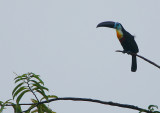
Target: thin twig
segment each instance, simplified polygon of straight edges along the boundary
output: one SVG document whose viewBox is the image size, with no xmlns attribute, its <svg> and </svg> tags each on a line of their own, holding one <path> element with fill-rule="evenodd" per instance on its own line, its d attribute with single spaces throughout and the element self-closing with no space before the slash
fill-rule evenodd
<svg viewBox="0 0 160 113">
<path fill-rule="evenodd" d="M 35 97 L 38 102 L 39 102 L 39 99 L 38 98 L 31 88 L 29 84 L 29 81 L 25 82 L 27 83 L 29 89 Z"/>
<path fill-rule="evenodd" d="M 155 66 L 160 69 L 160 66 L 148 59 L 140 55 L 133 53 L 127 52 L 129 53 L 125 52 L 128 54 L 132 55 L 136 55 L 138 57 L 142 59 Z M 116 52 L 120 52 L 124 53 L 124 51 L 118 50 L 116 50 Z"/>
<path fill-rule="evenodd" d="M 31 88 L 29 82 L 29 78 L 28 78 L 26 83 L 27 83 L 29 89 L 35 97 L 38 102 L 38 103 L 34 104 L 36 105 L 31 108 L 21 112 L 19 113 L 24 113 L 32 109 L 39 104 L 39 100 L 38 98 Z"/>
<path fill-rule="evenodd" d="M 123 104 L 118 103 L 109 101 L 108 102 L 95 99 L 86 98 L 82 98 L 70 97 L 60 97 L 62 98 L 49 99 L 51 100 L 39 102 L 38 104 L 40 104 L 49 103 L 53 101 L 64 100 L 79 101 L 84 101 L 97 103 L 107 105 L 115 106 L 119 107 L 126 108 L 134 110 L 136 110 L 148 113 L 152 113 L 154 112 L 138 107 L 133 105 Z M 23 104 L 18 104 L 21 105 L 34 105 L 38 103 L 22 103 Z M 4 105 L 7 106 L 11 106 L 14 104 L 6 104 L 8 105 Z"/>
</svg>

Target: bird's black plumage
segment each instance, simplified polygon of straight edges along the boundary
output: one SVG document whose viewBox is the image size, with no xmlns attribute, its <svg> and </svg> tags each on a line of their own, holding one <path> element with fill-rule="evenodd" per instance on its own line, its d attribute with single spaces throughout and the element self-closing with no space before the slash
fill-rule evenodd
<svg viewBox="0 0 160 113">
<path fill-rule="evenodd" d="M 134 36 L 133 36 L 128 32 L 123 29 L 122 31 L 123 33 L 124 40 L 121 41 L 121 44 L 124 50 L 125 51 L 129 51 L 133 53 L 138 53 L 139 51 L 137 44 L 134 39 Z M 137 59 L 135 55 L 132 55 L 132 58 L 131 71 L 134 72 L 137 70 Z"/>
<path fill-rule="evenodd" d="M 124 51 L 134 53 L 138 53 L 139 51 L 137 44 L 135 41 L 134 36 L 130 34 L 130 33 L 126 31 L 120 23 L 111 21 L 105 21 L 107 22 L 103 22 L 97 25 L 97 27 L 106 27 L 115 28 L 117 32 L 117 36 L 124 50 Z M 137 60 L 135 55 L 132 55 L 132 60 L 131 71 L 134 72 L 137 70 Z"/>
</svg>

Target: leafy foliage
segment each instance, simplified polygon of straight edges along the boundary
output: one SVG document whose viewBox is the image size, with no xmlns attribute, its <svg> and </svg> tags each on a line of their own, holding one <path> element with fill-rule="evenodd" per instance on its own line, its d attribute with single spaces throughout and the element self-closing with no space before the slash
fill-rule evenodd
<svg viewBox="0 0 160 113">
<path fill-rule="evenodd" d="M 49 89 L 44 86 L 44 82 L 40 79 L 40 76 L 33 73 L 29 73 L 25 74 L 15 77 L 15 79 L 14 79 L 16 84 L 19 84 L 13 89 L 12 94 L 14 100 L 16 97 L 16 104 L 13 104 L 14 111 L 17 112 L 22 112 L 21 106 L 19 104 L 20 101 L 25 94 L 29 92 L 33 94 L 35 97 L 35 99 L 31 99 L 31 100 L 34 104 L 29 107 L 25 112 L 28 113 L 37 113 L 35 112 L 42 113 L 46 112 L 49 113 L 56 113 L 54 112 L 48 107 L 44 104 L 40 104 L 38 103 L 42 101 L 39 101 L 39 100 L 36 94 L 38 93 L 42 96 L 41 100 L 45 99 L 46 100 L 48 101 L 49 98 L 58 98 L 57 96 L 53 95 L 46 95 L 46 92 L 44 91 L 49 91 Z M 38 108 L 33 111 L 31 111 L 34 107 Z"/>
<path fill-rule="evenodd" d="M 160 113 L 160 111 L 158 111 L 154 110 L 159 108 L 158 107 L 157 105 L 149 105 L 148 108 L 148 110 L 144 109 L 138 112 L 140 113 L 148 111 L 148 112 L 155 113 Z"/>
<path fill-rule="evenodd" d="M 155 109 L 158 109 L 158 106 L 156 105 L 149 105 L 148 108 L 148 110 L 154 113 L 160 113 L 159 111 L 155 111 Z"/>
<path fill-rule="evenodd" d="M 0 107 L 1 105 L 0 112 L 1 113 L 2 113 L 5 108 L 5 105 L 8 104 L 12 104 L 10 101 L 13 99 L 10 99 L 5 102 L 0 101 Z"/>
</svg>

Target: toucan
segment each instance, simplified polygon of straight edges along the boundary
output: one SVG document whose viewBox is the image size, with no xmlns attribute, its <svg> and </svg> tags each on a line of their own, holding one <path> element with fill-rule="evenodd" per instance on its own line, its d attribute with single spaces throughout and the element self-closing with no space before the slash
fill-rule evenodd
<svg viewBox="0 0 160 113">
<path fill-rule="evenodd" d="M 134 36 L 130 34 L 130 33 L 125 30 L 121 23 L 117 22 L 109 21 L 104 21 L 106 22 L 102 22 L 97 25 L 97 27 L 105 27 L 114 28 L 116 31 L 117 37 L 119 40 L 123 48 L 124 53 L 133 53 L 135 54 L 132 54 L 132 59 L 131 70 L 132 72 L 136 72 L 137 68 L 137 61 L 135 53 L 136 54 L 139 52 L 139 49 L 136 42 L 135 41 Z"/>
</svg>

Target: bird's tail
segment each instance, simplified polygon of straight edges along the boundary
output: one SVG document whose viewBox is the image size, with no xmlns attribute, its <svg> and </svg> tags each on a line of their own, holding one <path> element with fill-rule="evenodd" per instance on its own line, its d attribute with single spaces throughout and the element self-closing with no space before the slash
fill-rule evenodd
<svg viewBox="0 0 160 113">
<path fill-rule="evenodd" d="M 136 72 L 137 68 L 137 60 L 135 55 L 132 55 L 132 61 L 131 70 L 132 72 Z"/>
</svg>

